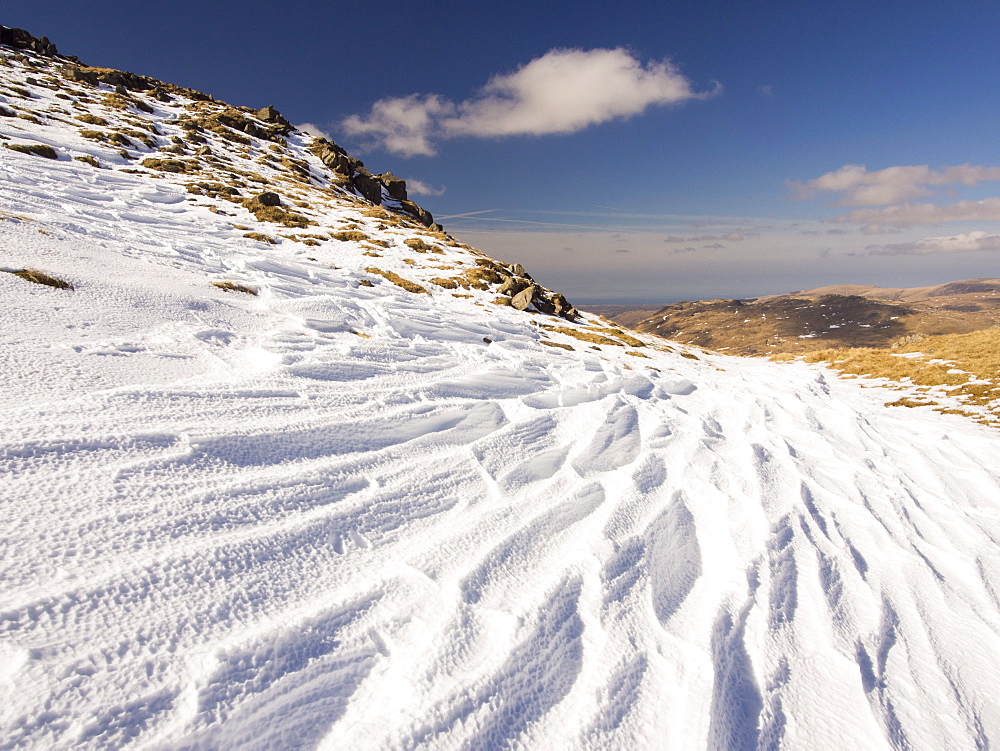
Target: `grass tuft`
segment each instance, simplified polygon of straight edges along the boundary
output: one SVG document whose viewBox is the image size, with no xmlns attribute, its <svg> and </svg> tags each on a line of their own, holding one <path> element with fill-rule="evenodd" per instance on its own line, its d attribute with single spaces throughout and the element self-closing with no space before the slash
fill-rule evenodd
<svg viewBox="0 0 1000 751">
<path fill-rule="evenodd" d="M 364 271 L 378 275 L 409 292 L 414 293 L 430 294 L 425 288 L 390 271 L 386 271 L 375 267 L 368 267 Z"/>
<path fill-rule="evenodd" d="M 248 286 L 228 281 L 224 281 L 220 282 L 213 282 L 212 285 L 225 291 L 239 292 L 255 296 L 258 294 L 257 290 Z"/>
<path fill-rule="evenodd" d="M 31 268 L 26 268 L 20 270 L 8 272 L 29 282 L 61 289 L 67 289 L 72 290 L 76 288 L 71 283 L 48 274 L 40 270 Z"/>
</svg>

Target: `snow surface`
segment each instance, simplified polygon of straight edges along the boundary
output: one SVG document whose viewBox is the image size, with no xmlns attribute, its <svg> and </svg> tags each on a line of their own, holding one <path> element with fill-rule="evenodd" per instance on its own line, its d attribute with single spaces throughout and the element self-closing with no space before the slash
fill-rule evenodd
<svg viewBox="0 0 1000 751">
<path fill-rule="evenodd" d="M 882 406 L 892 396 L 809 366 L 725 357 L 644 339 L 643 357 L 547 331 L 538 323 L 567 323 L 491 304 L 487 292 L 413 294 L 368 273 L 358 243 L 265 245 L 243 237 L 225 216 L 192 205 L 179 179 L 91 168 L 66 156 L 90 148 L 111 166 L 127 166 L 62 124 L 1 120 L 0 132 L 16 140 L 52 143 L 64 151 L 59 162 L 0 149 L 0 266 L 35 266 L 74 282 L 76 291 L 51 289 L 0 273 L 3 302 L 0 462 L 0 748 L 608 748 L 983 749 L 1000 742 L 1000 456 L 997 433 L 950 415 Z M 380 229 L 347 199 L 324 208 L 327 223 L 352 220 L 392 245 L 376 263 L 411 279 L 433 273 L 403 262 L 402 230 Z M 258 297 L 214 289 L 219 279 L 258 287 Z M 470 251 L 449 246 L 433 262 L 468 262 Z M 294 135 L 288 146 L 319 169 Z"/>
</svg>

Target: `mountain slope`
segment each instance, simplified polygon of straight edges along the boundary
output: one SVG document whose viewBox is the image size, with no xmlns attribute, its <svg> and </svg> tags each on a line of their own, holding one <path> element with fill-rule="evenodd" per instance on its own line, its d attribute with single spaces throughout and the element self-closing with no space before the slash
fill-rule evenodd
<svg viewBox="0 0 1000 751">
<path fill-rule="evenodd" d="M 573 316 L 551 292 L 530 289 L 524 312 L 510 305 L 524 272 L 488 258 L 424 224 L 364 200 L 316 155 L 317 145 L 296 131 L 241 144 L 206 126 L 196 132 L 223 165 L 189 153 L 223 188 L 189 192 L 190 174 L 141 167 L 183 131 L 181 115 L 213 116 L 227 107 L 162 87 L 172 101 L 128 93 L 154 111 L 98 104 L 120 84 L 63 84 L 51 56 L 5 51 L 1 106 L 33 118 L 0 118 L 3 143 L 51 146 L 58 159 L 0 149 L 0 265 L 12 271 L 34 266 L 73 285 L 62 290 L 0 272 L 3 301 L 0 471 L 4 487 L 0 525 L 0 748 L 623 748 L 982 748 L 1000 740 L 994 680 L 1000 665 L 1000 465 L 996 433 L 953 416 L 882 406 L 897 394 L 858 387 L 814 366 L 732 358 L 623 333 L 586 315 Z M 252 201 L 266 187 L 313 226 L 285 227 Z M 79 137 L 78 114 L 103 118 L 106 142 Z M 142 124 L 154 146 L 126 133 L 125 156 L 108 146 L 113 134 Z M 272 146 L 307 175 L 263 157 Z M 274 124 L 243 111 L 255 129 Z"/>
</svg>

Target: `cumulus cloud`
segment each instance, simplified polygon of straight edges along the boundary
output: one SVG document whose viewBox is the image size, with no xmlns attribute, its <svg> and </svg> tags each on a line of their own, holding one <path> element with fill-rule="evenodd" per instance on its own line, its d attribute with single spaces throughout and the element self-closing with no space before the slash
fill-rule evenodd
<svg viewBox="0 0 1000 751">
<path fill-rule="evenodd" d="M 417 195 L 436 196 L 443 195 L 446 191 L 445 187 L 436 188 L 422 181 L 412 178 L 406 178 L 406 184 L 408 193 Z"/>
<path fill-rule="evenodd" d="M 838 218 L 834 221 L 870 225 L 880 231 L 883 225 L 907 226 L 960 221 L 1000 221 L 1000 198 L 989 198 L 976 201 L 963 201 L 946 205 L 939 205 L 928 203 L 896 205 L 878 209 L 858 209 Z"/>
<path fill-rule="evenodd" d="M 927 237 L 914 242 L 867 246 L 872 255 L 917 255 L 939 253 L 947 253 L 982 250 L 1000 250 L 1000 234 L 990 234 L 980 231 L 976 231 L 968 233 L 950 236 Z"/>
<path fill-rule="evenodd" d="M 377 145 L 403 156 L 434 155 L 436 140 L 464 136 L 478 138 L 572 133 L 596 124 L 637 116 L 651 106 L 677 104 L 694 99 L 703 99 L 722 90 L 718 83 L 709 91 L 699 93 L 669 60 L 644 63 L 624 49 L 554 49 L 511 73 L 495 75 L 475 96 L 456 104 L 436 94 L 379 99 L 366 115 L 352 115 L 341 123 L 348 135 L 368 137 L 370 146 Z"/>
<path fill-rule="evenodd" d="M 823 193 L 841 193 L 836 205 L 849 206 L 886 206 L 915 198 L 933 196 L 933 188 L 955 185 L 973 186 L 979 183 L 1000 180 L 1000 167 L 963 164 L 935 170 L 926 165 L 914 166 L 895 166 L 871 172 L 864 165 L 847 165 L 807 182 L 787 182 L 796 199 L 812 199 Z"/>
<path fill-rule="evenodd" d="M 316 138 L 325 138 L 332 141 L 330 134 L 322 129 L 318 126 L 312 123 L 303 123 L 295 126 L 299 130 L 308 134 Z"/>
<path fill-rule="evenodd" d="M 351 115 L 341 123 L 348 135 L 368 137 L 368 147 L 380 145 L 389 151 L 403 156 L 432 155 L 436 152 L 431 140 L 432 132 L 436 130 L 438 119 L 455 111 L 454 104 L 436 95 L 414 95 L 405 97 L 389 98 L 376 101 L 367 116 Z"/>
</svg>

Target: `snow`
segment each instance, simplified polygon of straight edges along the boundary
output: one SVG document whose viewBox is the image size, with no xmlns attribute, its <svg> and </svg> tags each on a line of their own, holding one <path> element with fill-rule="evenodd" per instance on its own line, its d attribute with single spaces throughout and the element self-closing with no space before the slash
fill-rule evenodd
<svg viewBox="0 0 1000 751">
<path fill-rule="evenodd" d="M 996 678 L 1000 671 L 1000 457 L 996 433 L 955 416 L 883 406 L 896 395 L 840 379 L 819 367 L 726 357 L 647 338 L 640 357 L 543 329 L 552 319 L 493 305 L 490 292 L 412 294 L 363 269 L 371 262 L 423 283 L 442 272 L 424 266 L 469 263 L 469 251 L 452 245 L 412 266 L 399 229 L 381 228 L 345 198 L 316 212 L 327 224 L 352 221 L 391 246 L 371 261 L 356 242 L 259 244 L 187 195 L 179 179 L 96 169 L 64 157 L 86 147 L 113 166 L 113 151 L 75 140 L 72 127 L 1 121 L 0 134 L 54 144 L 65 156 L 53 161 L 0 149 L 0 266 L 36 266 L 74 283 L 75 291 L 51 289 L 0 273 L 4 304 L 0 540 L 0 748 L 794 748 L 801 749 L 984 748 L 1000 741 Z M 257 287 L 257 297 L 213 288 L 222 279 Z M 294 135 L 288 148 L 320 170 Z M 155 105 L 164 133 L 170 107 Z"/>
</svg>

